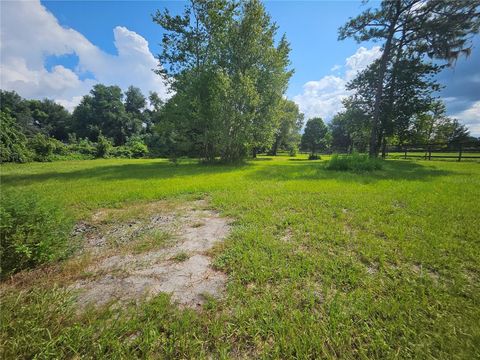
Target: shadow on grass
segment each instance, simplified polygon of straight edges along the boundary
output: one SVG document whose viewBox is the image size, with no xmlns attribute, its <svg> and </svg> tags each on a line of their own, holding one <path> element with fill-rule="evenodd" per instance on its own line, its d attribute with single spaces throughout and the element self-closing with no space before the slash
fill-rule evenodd
<svg viewBox="0 0 480 360">
<path fill-rule="evenodd" d="M 63 172 L 48 172 L 28 174 L 7 174 L 2 176 L 2 184 L 13 187 L 27 185 L 40 182 L 56 180 L 67 182 L 85 179 L 94 179 L 98 181 L 117 181 L 134 179 L 139 180 L 168 179 L 176 177 L 180 178 L 201 175 L 224 175 L 241 170 L 250 170 L 242 174 L 247 179 L 254 181 L 322 180 L 336 179 L 334 180 L 366 183 L 370 183 L 382 180 L 422 180 L 426 181 L 434 177 L 461 173 L 442 170 L 409 161 L 394 160 L 386 161 L 383 170 L 359 173 L 325 170 L 325 162 L 299 160 L 280 163 L 264 163 L 255 161 L 236 165 L 187 163 L 177 165 L 165 162 L 139 163 L 133 163 L 116 165 L 94 166 L 83 169 Z"/>
<path fill-rule="evenodd" d="M 434 177 L 452 175 L 461 173 L 437 169 L 432 166 L 427 166 L 408 161 L 393 160 L 395 161 L 385 161 L 383 170 L 368 172 L 356 172 L 327 170 L 325 167 L 326 162 L 296 162 L 268 167 L 263 167 L 247 175 L 247 176 L 256 181 L 269 180 L 281 180 L 285 181 L 292 180 L 328 180 L 333 179 L 341 181 L 346 181 L 366 183 L 370 183 L 382 180 L 404 180 L 427 181 Z"/>
<path fill-rule="evenodd" d="M 209 174 L 219 174 L 237 171 L 248 166 L 248 164 L 238 164 L 234 165 L 214 164 L 185 163 L 176 165 L 168 162 L 153 162 L 151 163 L 134 163 L 115 165 L 98 166 L 77 170 L 61 172 L 46 172 L 30 174 L 7 174 L 2 176 L 2 184 L 10 186 L 25 185 L 46 181 L 56 180 L 65 181 L 75 181 L 83 179 L 92 179 L 104 181 L 110 181 L 136 179 L 138 180 L 165 179 L 176 177 L 185 177 Z"/>
</svg>

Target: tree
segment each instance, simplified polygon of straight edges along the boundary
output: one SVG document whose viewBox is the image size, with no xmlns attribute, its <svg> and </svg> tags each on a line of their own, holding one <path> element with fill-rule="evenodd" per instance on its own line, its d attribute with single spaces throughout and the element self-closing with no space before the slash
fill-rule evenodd
<svg viewBox="0 0 480 360">
<path fill-rule="evenodd" d="M 304 115 L 299 110 L 298 106 L 295 102 L 285 99 L 281 99 L 282 106 L 279 115 L 279 124 L 275 132 L 274 142 L 270 151 L 269 152 L 270 155 L 276 156 L 279 149 L 286 150 L 292 154 L 296 153 L 296 149 L 297 149 L 301 139 L 300 133 L 299 133 L 303 125 Z"/>
<path fill-rule="evenodd" d="M 421 61 L 421 59 L 404 56 L 402 59 L 395 58 L 395 67 L 388 67 L 385 76 L 385 94 L 381 103 L 381 115 L 379 127 L 377 134 L 377 143 L 382 145 L 382 155 L 384 155 L 388 140 L 395 137 L 402 145 L 406 140 L 412 119 L 417 115 L 429 110 L 435 100 L 432 94 L 440 88 L 434 77 L 440 70 L 439 66 Z M 375 98 L 371 88 L 374 88 L 379 65 L 378 61 L 372 64 L 366 69 L 358 74 L 352 81 L 347 84 L 347 89 L 356 91 L 348 100 L 350 107 L 359 108 L 369 119 L 373 116 L 375 104 Z"/>
<path fill-rule="evenodd" d="M 272 145 L 279 118 L 279 107 L 292 71 L 287 71 L 289 46 L 284 36 L 275 47 L 276 27 L 259 1 L 253 0 L 240 3 L 224 0 L 210 1 L 192 1 L 181 16 L 171 16 L 167 10 L 156 13 L 153 20 L 164 28 L 163 51 L 158 57 L 162 65 L 156 72 L 169 80 L 175 95 L 168 101 L 176 106 L 165 106 L 164 113 L 173 112 L 167 118 L 176 120 L 168 126 L 161 126 L 188 142 L 191 150 L 197 152 L 205 159 L 210 161 L 219 156 L 225 161 L 236 162 L 250 153 L 254 155 L 261 148 L 267 148 Z"/>
<path fill-rule="evenodd" d="M 311 154 L 311 158 L 314 158 L 317 151 L 325 150 L 327 145 L 327 139 L 328 129 L 321 118 L 317 117 L 308 120 L 301 140 L 301 145 L 302 149 L 308 150 Z"/>
<path fill-rule="evenodd" d="M 130 85 L 125 93 L 125 111 L 128 113 L 140 115 L 145 107 L 146 105 L 146 99 L 139 88 Z"/>
<path fill-rule="evenodd" d="M 129 137 L 135 134 L 138 130 L 137 126 L 133 126 L 126 112 L 122 101 L 123 95 L 121 89 L 117 86 L 107 86 L 100 84 L 94 86 L 89 95 L 84 96 L 81 102 L 75 109 L 73 113 L 73 129 L 80 138 L 87 138 L 93 141 L 97 141 L 100 134 L 108 138 L 113 139 L 115 145 L 123 145 Z"/>
<path fill-rule="evenodd" d="M 466 141 L 469 137 L 469 131 L 465 126 L 459 123 L 457 119 L 453 119 L 446 116 L 445 111 L 445 105 L 440 101 L 433 103 L 429 111 L 424 112 L 415 117 L 415 118 L 410 129 L 410 138 L 412 143 L 428 144 L 432 143 L 449 145 L 453 144 L 457 145 Z"/>
<path fill-rule="evenodd" d="M 35 125 L 42 133 L 58 140 L 64 141 L 68 140 L 68 135 L 71 129 L 71 115 L 62 105 L 55 103 L 53 100 L 45 99 L 40 101 L 36 100 L 29 100 L 28 102 Z"/>
<path fill-rule="evenodd" d="M 27 139 L 13 117 L 6 111 L 1 110 L 0 113 L 0 162 L 27 162 L 31 156 L 31 154 L 27 148 Z"/>
<path fill-rule="evenodd" d="M 378 70 L 376 71 L 375 86 L 372 90 L 374 95 L 374 103 L 372 117 L 369 156 L 377 156 L 379 147 L 379 138 L 378 134 L 382 115 L 381 110 L 385 87 L 385 77 L 388 67 L 392 65 L 395 54 L 406 53 L 410 56 L 421 58 L 425 56 L 441 60 L 447 60 L 450 64 L 461 55 L 470 53 L 471 45 L 470 34 L 477 32 L 480 26 L 478 8 L 479 0 L 453 0 L 449 1 L 439 0 L 384 0 L 378 9 L 369 9 L 355 18 L 349 20 L 339 31 L 339 39 L 351 37 L 358 41 L 383 41 L 383 51 L 378 63 Z"/>
<path fill-rule="evenodd" d="M 8 112 L 16 121 L 22 132 L 27 136 L 31 136 L 35 134 L 39 131 L 32 116 L 32 114 L 28 102 L 19 95 L 14 91 L 8 91 L 0 90 L 0 110 L 4 112 Z"/>
</svg>

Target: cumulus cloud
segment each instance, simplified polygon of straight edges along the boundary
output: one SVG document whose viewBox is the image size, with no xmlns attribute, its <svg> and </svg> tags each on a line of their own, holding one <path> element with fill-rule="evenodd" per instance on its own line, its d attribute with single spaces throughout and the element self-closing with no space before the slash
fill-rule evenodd
<svg viewBox="0 0 480 360">
<path fill-rule="evenodd" d="M 480 101 L 476 101 L 467 109 L 453 115 L 457 119 L 468 127 L 470 131 L 472 136 L 480 137 Z"/>
<path fill-rule="evenodd" d="M 152 69 L 157 67 L 157 61 L 149 50 L 148 43 L 142 36 L 120 25 L 113 29 L 115 45 L 119 55 L 108 54 L 93 44 L 78 31 L 61 26 L 56 18 L 38 1 L 15 1 L 2 3 L 1 25 L 0 30 L 1 35 L 0 50 L 1 54 L 0 69 L 0 84 L 3 89 L 16 91 L 25 98 L 52 98 L 71 110 L 91 88 L 95 83 L 103 83 L 109 85 L 118 85 L 124 90 L 130 85 L 138 86 L 146 95 L 149 91 L 157 91 L 162 98 L 168 97 L 168 88 L 159 76 L 153 73 Z M 78 65 L 73 70 L 58 64 L 49 70 L 44 63 L 49 56 L 63 56 L 75 54 L 78 58 Z M 85 74 L 91 75 L 85 79 Z"/>
<path fill-rule="evenodd" d="M 344 66 L 336 65 L 330 70 L 333 72 L 343 69 L 345 73 L 341 76 L 335 75 L 327 75 L 317 81 L 310 81 L 304 84 L 303 89 L 303 93 L 293 97 L 293 99 L 298 105 L 300 109 L 306 116 L 306 118 L 310 118 L 319 116 L 328 121 L 338 112 L 343 109 L 342 100 L 350 94 L 345 88 L 346 83 L 353 79 L 358 72 L 364 69 L 381 55 L 381 47 L 375 46 L 370 49 L 361 46 L 354 54 L 346 59 Z"/>
</svg>

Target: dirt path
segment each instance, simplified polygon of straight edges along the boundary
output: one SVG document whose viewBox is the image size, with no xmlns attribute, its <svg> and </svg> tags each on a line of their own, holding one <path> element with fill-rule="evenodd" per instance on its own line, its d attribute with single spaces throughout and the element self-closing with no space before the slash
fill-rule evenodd
<svg viewBox="0 0 480 360">
<path fill-rule="evenodd" d="M 92 217 L 92 223 L 83 223 L 78 225 L 76 231 L 84 239 L 88 251 L 95 255 L 96 261 L 86 270 L 90 275 L 85 279 L 76 281 L 69 287 L 78 291 L 78 302 L 81 307 L 91 304 L 102 305 L 114 300 L 123 301 L 140 300 L 164 292 L 171 293 L 173 300 L 182 306 L 197 307 L 204 302 L 206 294 L 215 297 L 220 296 L 225 285 L 226 275 L 211 267 L 211 258 L 207 253 L 214 245 L 227 237 L 230 230 L 229 219 L 220 217 L 218 213 L 207 208 L 208 204 L 204 201 L 195 201 L 164 211 L 160 211 L 150 204 L 148 210 L 137 209 L 140 217 L 128 218 L 128 214 L 117 210 L 113 217 L 124 218 L 120 221 L 111 220 L 104 224 L 106 218 L 112 217 L 112 213 L 106 210 L 99 212 Z M 132 244 L 149 247 L 147 251 L 130 251 Z M 125 250 L 112 252 L 112 245 Z M 156 245 L 156 237 L 160 239 Z"/>
</svg>

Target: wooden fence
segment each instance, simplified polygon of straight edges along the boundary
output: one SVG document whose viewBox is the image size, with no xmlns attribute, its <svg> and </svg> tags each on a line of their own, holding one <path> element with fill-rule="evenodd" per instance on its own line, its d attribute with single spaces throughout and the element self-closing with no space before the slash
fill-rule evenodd
<svg viewBox="0 0 480 360">
<path fill-rule="evenodd" d="M 391 145 L 387 147 L 386 155 L 387 157 L 402 158 L 406 159 L 409 158 L 423 158 L 424 160 L 441 159 L 454 159 L 458 161 L 467 160 L 480 160 L 480 145 L 472 143 L 460 143 L 458 144 L 452 144 L 448 145 L 444 144 L 414 144 L 399 146 L 401 145 Z"/>
</svg>

